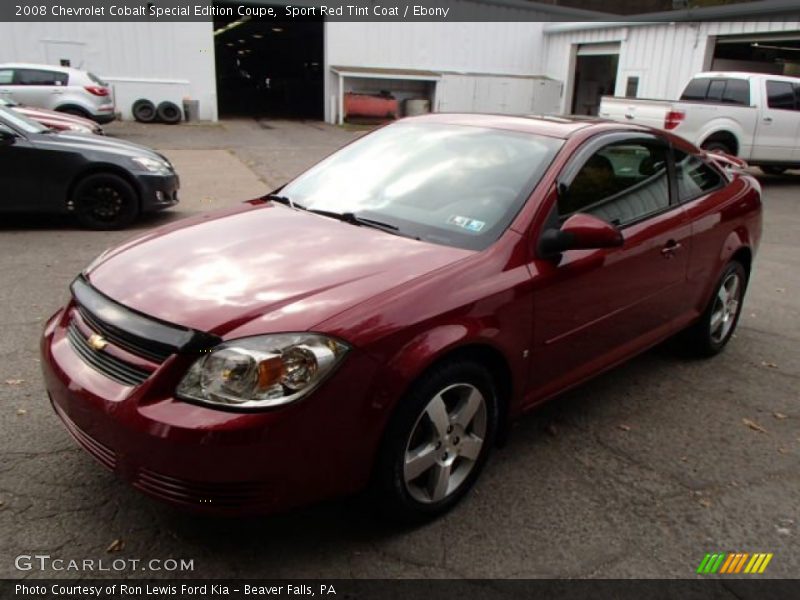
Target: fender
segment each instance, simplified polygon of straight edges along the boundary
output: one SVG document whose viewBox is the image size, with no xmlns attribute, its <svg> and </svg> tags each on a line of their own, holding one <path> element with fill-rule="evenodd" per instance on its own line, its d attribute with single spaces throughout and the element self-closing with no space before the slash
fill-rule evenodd
<svg viewBox="0 0 800 600">
<path fill-rule="evenodd" d="M 701 147 L 708 139 L 717 134 L 729 134 L 736 140 L 737 148 L 737 156 L 746 159 L 750 156 L 752 145 L 752 135 L 748 142 L 746 133 L 741 125 L 732 119 L 724 118 L 714 120 L 702 127 L 698 133 L 694 142 L 696 146 Z"/>
<path fill-rule="evenodd" d="M 466 322 L 443 324 L 418 333 L 404 342 L 386 362 L 384 376 L 376 387 L 373 402 L 390 413 L 399 399 L 408 392 L 406 382 L 413 381 L 442 358 L 460 350 L 468 351 L 473 350 L 488 352 L 503 360 L 511 376 L 511 381 L 507 382 L 510 393 L 510 405 L 514 407 L 521 396 L 525 382 L 519 377 L 513 377 L 513 373 L 526 372 L 528 360 L 522 353 L 498 344 L 493 335 L 497 328 L 480 320 Z"/>
<path fill-rule="evenodd" d="M 721 248 L 714 268 L 715 276 L 708 281 L 701 297 L 701 304 L 697 307 L 699 314 L 704 311 L 709 302 L 724 268 L 736 253 L 746 247 L 753 255 L 755 246 L 748 230 L 744 225 L 741 225 L 729 233 Z"/>
</svg>

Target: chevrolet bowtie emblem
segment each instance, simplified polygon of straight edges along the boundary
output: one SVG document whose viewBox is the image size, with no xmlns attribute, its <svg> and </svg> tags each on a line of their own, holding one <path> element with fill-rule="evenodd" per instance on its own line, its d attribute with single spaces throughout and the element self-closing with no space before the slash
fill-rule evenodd
<svg viewBox="0 0 800 600">
<path fill-rule="evenodd" d="M 87 341 L 90 346 L 95 350 L 99 351 L 104 349 L 107 345 L 108 342 L 101 336 L 95 333 L 90 336 Z"/>
</svg>

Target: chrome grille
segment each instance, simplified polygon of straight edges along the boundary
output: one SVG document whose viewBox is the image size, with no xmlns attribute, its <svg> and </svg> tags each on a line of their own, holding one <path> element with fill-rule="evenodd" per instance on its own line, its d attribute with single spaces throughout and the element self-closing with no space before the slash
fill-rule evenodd
<svg viewBox="0 0 800 600">
<path fill-rule="evenodd" d="M 135 386 L 144 382 L 151 373 L 127 363 L 101 350 L 94 350 L 74 322 L 68 325 L 67 336 L 75 352 L 88 364 L 111 379 L 128 386 Z"/>
</svg>

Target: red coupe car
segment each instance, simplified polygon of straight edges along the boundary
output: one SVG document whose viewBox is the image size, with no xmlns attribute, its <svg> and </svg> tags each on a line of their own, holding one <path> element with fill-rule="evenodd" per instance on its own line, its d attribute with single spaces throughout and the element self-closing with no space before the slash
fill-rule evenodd
<svg viewBox="0 0 800 600">
<path fill-rule="evenodd" d="M 734 333 L 761 232 L 761 192 L 758 182 L 725 157 L 704 153 L 674 135 L 641 127 L 595 120 L 474 115 L 430 115 L 390 124 L 343 148 L 270 195 L 220 212 L 203 214 L 157 229 L 102 254 L 73 282 L 71 301 L 47 322 L 42 343 L 44 375 L 53 406 L 74 439 L 104 465 L 150 496 L 199 511 L 237 514 L 275 511 L 370 487 L 390 514 L 413 520 L 439 515 L 460 500 L 475 482 L 494 444 L 511 419 L 678 333 L 697 354 L 719 353 Z"/>
</svg>

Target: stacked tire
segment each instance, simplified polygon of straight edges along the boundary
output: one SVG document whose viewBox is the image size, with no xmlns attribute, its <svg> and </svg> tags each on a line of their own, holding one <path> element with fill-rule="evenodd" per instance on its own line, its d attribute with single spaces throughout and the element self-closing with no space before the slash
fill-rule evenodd
<svg viewBox="0 0 800 600">
<path fill-rule="evenodd" d="M 169 101 L 163 101 L 156 106 L 152 101 L 145 99 L 137 99 L 132 106 L 132 113 L 136 121 L 143 123 L 148 123 L 159 122 L 167 124 L 178 124 L 182 119 L 182 111 L 178 105 Z"/>
</svg>

